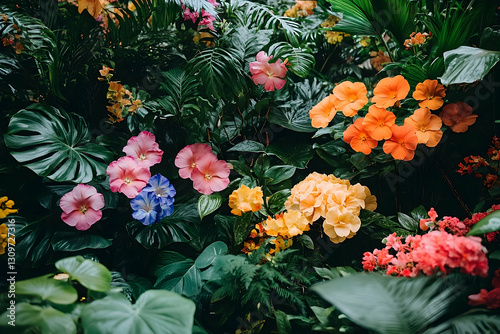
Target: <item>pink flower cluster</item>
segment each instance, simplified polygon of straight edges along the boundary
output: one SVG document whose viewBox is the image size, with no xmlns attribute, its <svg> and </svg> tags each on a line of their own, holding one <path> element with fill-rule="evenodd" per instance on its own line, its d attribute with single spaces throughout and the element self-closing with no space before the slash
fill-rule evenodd
<svg viewBox="0 0 500 334">
<path fill-rule="evenodd" d="M 485 305 L 487 308 L 492 309 L 500 308 L 500 269 L 495 271 L 494 276 L 492 283 L 493 289 L 489 291 L 485 289 L 481 289 L 479 294 L 469 296 L 469 305 L 476 306 L 481 305 Z"/>
<path fill-rule="evenodd" d="M 386 247 L 381 250 L 375 249 L 373 253 L 365 251 L 362 264 L 364 269 L 368 271 L 381 270 L 390 275 L 394 274 L 398 276 L 415 277 L 421 272 L 428 276 L 439 272 L 446 275 L 458 267 L 464 273 L 486 277 L 488 269 L 488 262 L 485 254 L 486 250 L 482 245 L 480 237 L 463 237 L 439 231 L 433 231 L 424 235 L 408 236 L 404 241 L 394 233 L 386 237 Z M 391 254 L 390 250 L 396 251 L 396 256 Z"/>
<path fill-rule="evenodd" d="M 273 56 L 268 56 L 264 51 L 260 51 L 256 57 L 256 61 L 250 63 L 249 68 L 252 75 L 252 78 L 251 78 L 256 85 L 260 84 L 264 84 L 264 89 L 267 91 L 273 91 L 276 89 L 281 89 L 285 85 L 286 81 L 285 77 L 287 70 L 286 66 L 287 60 L 282 64 L 280 59 L 273 63 L 269 63 L 269 61 Z"/>
<path fill-rule="evenodd" d="M 111 191 L 116 192 L 120 192 L 124 194 L 129 198 L 135 198 L 139 193 L 147 184 L 151 176 L 150 167 L 155 164 L 161 162 L 163 151 L 159 149 L 159 145 L 155 140 L 155 136 L 149 132 L 143 131 L 137 136 L 130 138 L 123 150 L 127 155 L 118 159 L 117 161 L 113 161 L 108 167 L 106 172 L 109 177 L 110 187 Z"/>
<path fill-rule="evenodd" d="M 462 221 L 455 217 L 444 216 L 442 220 L 437 221 L 438 214 L 432 207 L 428 213 L 430 218 L 420 220 L 420 228 L 425 231 L 429 229 L 443 231 L 460 236 L 466 235 L 475 224 L 488 215 L 500 209 L 500 205 L 493 205 L 490 209 L 485 212 L 473 214 L 471 218 L 467 218 Z M 497 232 L 491 232 L 485 235 L 488 241 L 491 242 L 496 240 L 500 240 L 500 232 L 496 231 Z"/>
<path fill-rule="evenodd" d="M 215 17 L 204 10 L 202 8 L 201 12 L 202 16 L 202 20 L 199 22 L 198 27 L 202 27 L 205 26 L 209 29 L 213 31 L 215 31 L 215 29 L 213 25 L 214 20 L 215 22 Z M 199 16 L 199 12 L 193 12 L 188 8 L 186 8 L 185 4 L 181 1 L 182 5 L 182 9 L 184 10 L 183 16 L 185 21 L 191 20 L 194 23 L 198 20 Z M 214 0 L 208 0 L 208 2 L 212 4 L 214 7 L 218 7 L 220 5 Z"/>
<path fill-rule="evenodd" d="M 179 168 L 179 174 L 181 178 L 186 179 L 190 178 L 193 182 L 193 188 L 203 194 L 210 194 L 224 189 L 228 186 L 230 170 L 229 165 L 224 161 L 218 160 L 216 156 L 212 151 L 211 147 L 205 144 L 196 143 L 185 147 L 178 153 L 175 159 L 175 165 Z"/>
</svg>

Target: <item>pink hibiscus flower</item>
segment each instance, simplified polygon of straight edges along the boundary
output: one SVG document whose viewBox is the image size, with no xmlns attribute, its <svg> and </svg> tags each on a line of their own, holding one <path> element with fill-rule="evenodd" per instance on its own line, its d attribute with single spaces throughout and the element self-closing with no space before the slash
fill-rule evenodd
<svg viewBox="0 0 500 334">
<path fill-rule="evenodd" d="M 274 63 L 268 63 L 272 56 L 268 56 L 264 51 L 260 51 L 256 57 L 257 62 L 250 62 L 250 71 L 252 75 L 252 80 L 256 85 L 260 84 L 264 84 L 264 89 L 267 91 L 273 91 L 276 89 L 280 89 L 285 85 L 286 81 L 285 77 L 287 72 L 286 63 L 281 63 L 281 59 Z"/>
<path fill-rule="evenodd" d="M 197 166 L 193 170 L 191 174 L 191 178 L 193 181 L 193 187 L 201 193 L 207 195 L 224 189 L 228 186 L 230 170 L 228 165 L 225 161 L 208 159 L 203 159 L 197 162 Z"/>
<path fill-rule="evenodd" d="M 210 160 L 217 161 L 217 157 L 214 155 L 210 146 L 206 144 L 196 143 L 197 144 L 188 145 L 181 150 L 177 155 L 175 159 L 175 166 L 179 168 L 179 174 L 181 178 L 186 179 L 191 178 L 192 172 L 197 165 L 202 161 L 206 161 Z"/>
<path fill-rule="evenodd" d="M 129 156 L 134 158 L 142 165 L 149 168 L 151 166 L 160 162 L 161 162 L 163 151 L 159 149 L 159 145 L 155 141 L 155 136 L 151 133 L 147 131 L 143 131 L 137 136 L 131 137 L 128 141 L 126 146 L 122 150 Z"/>
<path fill-rule="evenodd" d="M 95 187 L 83 184 L 78 184 L 72 191 L 65 194 L 61 199 L 59 205 L 63 211 L 61 218 L 64 222 L 70 226 L 74 226 L 79 230 L 87 230 L 95 223 L 101 219 L 102 215 L 101 209 L 103 208 L 105 204 L 103 195 L 97 192 Z"/>
<path fill-rule="evenodd" d="M 146 186 L 151 175 L 149 168 L 142 165 L 130 156 L 126 156 L 110 163 L 106 171 L 107 175 L 109 175 L 110 189 L 114 192 L 120 192 L 124 194 L 129 198 L 135 198 L 142 189 Z"/>
</svg>

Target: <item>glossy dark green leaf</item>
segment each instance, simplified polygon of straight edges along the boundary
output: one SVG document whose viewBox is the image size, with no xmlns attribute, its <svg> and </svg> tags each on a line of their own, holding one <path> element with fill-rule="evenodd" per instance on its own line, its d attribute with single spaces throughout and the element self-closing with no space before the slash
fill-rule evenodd
<svg viewBox="0 0 500 334">
<path fill-rule="evenodd" d="M 54 234 L 50 241 L 51 244 L 54 251 L 78 251 L 84 249 L 99 249 L 106 248 L 112 245 L 111 241 L 102 237 L 98 235 L 89 234 L 78 232 L 59 232 L 54 233 Z"/>
<path fill-rule="evenodd" d="M 287 200 L 291 193 L 292 192 L 288 189 L 283 189 L 273 194 L 268 198 L 267 203 L 268 208 L 270 212 L 269 213 L 270 215 L 274 215 L 284 211 L 285 207 L 284 204 L 286 200 Z"/>
<path fill-rule="evenodd" d="M 150 334 L 162 333 L 175 334 L 190 334 L 193 323 L 195 308 L 195 304 L 191 301 L 172 292 L 163 290 L 150 290 L 143 293 L 138 299 L 135 304 L 131 304 L 129 300 L 124 296 L 119 294 L 111 295 L 84 306 L 81 317 L 84 332 L 89 334 L 98 333 L 110 333 L 133 334 L 139 333 Z"/>
<path fill-rule="evenodd" d="M 223 200 L 220 194 L 212 194 L 208 195 L 201 195 L 198 201 L 197 205 L 199 214 L 201 219 L 217 210 L 222 204 Z"/>
<path fill-rule="evenodd" d="M 424 219 L 428 217 L 428 213 L 424 206 L 422 205 L 420 205 L 420 206 L 414 209 L 410 212 L 410 214 L 416 221 L 420 222 L 420 219 Z"/>
<path fill-rule="evenodd" d="M 52 278 L 52 274 L 43 276 L 17 282 L 16 283 L 16 293 L 20 295 L 27 295 L 39 297 L 40 299 L 49 301 L 53 303 L 65 305 L 74 303 L 78 298 L 78 294 L 76 290 L 72 285 L 71 282 L 66 282 Z"/>
<path fill-rule="evenodd" d="M 170 264 L 156 271 L 157 280 L 155 284 L 155 288 L 166 289 L 188 297 L 196 296 L 200 293 L 202 285 L 201 274 L 200 270 L 190 258 L 182 261 Z"/>
<path fill-rule="evenodd" d="M 276 323 L 278 330 L 278 334 L 285 334 L 292 333 L 292 327 L 289 320 L 288 321 L 287 314 L 284 312 L 279 310 L 275 310 L 274 313 L 276 319 Z"/>
<path fill-rule="evenodd" d="M 411 217 L 405 214 L 400 212 L 399 214 L 398 212 L 398 220 L 401 226 L 406 229 L 412 231 L 417 231 L 419 227 L 419 221 L 418 221 Z"/>
<path fill-rule="evenodd" d="M 56 268 L 69 275 L 71 279 L 77 280 L 83 286 L 91 290 L 104 292 L 110 290 L 110 284 L 112 280 L 112 276 L 109 270 L 103 265 L 92 260 L 86 259 L 81 256 L 76 256 L 74 257 L 64 258 L 55 263 Z"/>
<path fill-rule="evenodd" d="M 345 143 L 342 142 L 344 141 L 335 141 L 333 140 L 321 145 L 315 143 L 313 146 L 314 149 L 321 149 L 325 151 L 327 153 L 333 156 L 338 156 L 346 152 Z"/>
<path fill-rule="evenodd" d="M 282 139 L 272 143 L 266 148 L 266 153 L 278 156 L 285 164 L 294 166 L 298 168 L 306 168 L 308 163 L 314 156 L 312 148 L 310 144 L 304 143 L 290 142 L 290 139 Z"/>
<path fill-rule="evenodd" d="M 478 48 L 462 46 L 457 49 L 451 50 L 444 53 L 446 71 L 441 78 L 441 82 L 445 85 L 471 83 L 483 79 L 497 63 L 500 59 L 500 51 L 490 51 Z"/>
<path fill-rule="evenodd" d="M 253 222 L 252 221 L 253 216 L 252 212 L 247 212 L 236 218 L 234 222 L 234 228 L 233 226 L 235 243 L 237 245 L 242 243 L 243 241 L 247 239 L 251 230 L 254 226 Z"/>
<path fill-rule="evenodd" d="M 268 180 L 267 184 L 272 185 L 277 184 L 292 177 L 296 170 L 296 167 L 285 165 L 277 165 L 279 166 L 274 166 L 265 171 L 264 176 L 269 179 Z"/>
<path fill-rule="evenodd" d="M 39 175 L 57 181 L 72 181 L 76 183 L 88 183 L 95 177 L 105 175 L 105 171 L 113 156 L 105 147 L 90 142 L 91 137 L 84 119 L 76 114 L 70 115 L 63 111 L 41 104 L 33 104 L 14 115 L 11 119 L 8 128 L 7 133 L 4 137 L 6 145 L 11 149 L 11 155 L 18 161 Z"/>
<path fill-rule="evenodd" d="M 496 231 L 500 231 L 500 211 L 496 211 L 481 219 L 480 221 L 473 225 L 467 235 L 480 235 Z"/>
<path fill-rule="evenodd" d="M 249 140 L 246 140 L 242 142 L 235 145 L 229 149 L 227 150 L 230 151 L 245 152 L 249 152 L 258 153 L 265 152 L 265 146 L 262 144 L 258 142 Z"/>
<path fill-rule="evenodd" d="M 299 235 L 297 238 L 298 242 L 302 244 L 305 247 L 312 250 L 314 249 L 314 243 L 310 236 L 303 234 L 304 235 Z"/>
<path fill-rule="evenodd" d="M 215 261 L 218 256 L 227 254 L 228 249 L 227 245 L 221 241 L 216 241 L 205 248 L 204 250 L 198 257 L 195 261 L 195 265 L 201 270 L 211 265 Z"/>
</svg>

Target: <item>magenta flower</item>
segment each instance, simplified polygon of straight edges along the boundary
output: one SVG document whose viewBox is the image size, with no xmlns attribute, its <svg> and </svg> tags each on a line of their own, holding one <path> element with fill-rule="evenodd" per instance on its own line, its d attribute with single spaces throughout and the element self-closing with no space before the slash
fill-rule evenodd
<svg viewBox="0 0 500 334">
<path fill-rule="evenodd" d="M 210 146 L 206 144 L 196 143 L 197 144 L 188 145 L 181 150 L 177 155 L 175 159 L 175 166 L 179 168 L 179 174 L 181 178 L 186 179 L 191 178 L 191 174 L 195 167 L 202 161 L 206 161 L 210 160 L 217 161 L 217 157 L 214 155 Z"/>
<path fill-rule="evenodd" d="M 161 162 L 163 151 L 159 149 L 159 145 L 155 141 L 155 136 L 151 133 L 147 131 L 143 131 L 137 136 L 131 137 L 128 141 L 126 146 L 123 148 L 123 152 L 132 157 L 136 159 L 139 163 L 148 168 L 153 165 Z"/>
<path fill-rule="evenodd" d="M 70 226 L 74 226 L 79 230 L 87 230 L 95 223 L 101 219 L 102 215 L 101 209 L 103 208 L 105 204 L 103 195 L 97 192 L 95 187 L 83 184 L 78 184 L 72 191 L 65 194 L 61 199 L 59 205 L 63 211 L 61 218 L 64 222 Z"/>
<path fill-rule="evenodd" d="M 129 198 L 133 198 L 137 196 L 142 189 L 146 186 L 151 175 L 149 168 L 142 165 L 130 156 L 126 156 L 110 163 L 106 171 L 107 175 L 109 175 L 110 189 L 114 192 L 120 192 L 124 194 Z"/>
<path fill-rule="evenodd" d="M 264 84 L 264 89 L 267 91 L 273 91 L 276 89 L 281 89 L 286 82 L 285 78 L 287 70 L 286 65 L 286 60 L 283 64 L 280 59 L 274 63 L 268 63 L 272 56 L 268 56 L 264 51 L 260 51 L 256 57 L 257 62 L 250 62 L 250 71 L 252 75 L 252 80 L 256 85 L 260 84 Z"/>
<path fill-rule="evenodd" d="M 192 169 L 191 178 L 193 181 L 193 187 L 201 193 L 207 195 L 225 189 L 229 183 L 229 179 L 230 169 L 228 165 L 225 161 L 208 159 L 202 159 L 197 162 L 196 168 Z"/>
</svg>

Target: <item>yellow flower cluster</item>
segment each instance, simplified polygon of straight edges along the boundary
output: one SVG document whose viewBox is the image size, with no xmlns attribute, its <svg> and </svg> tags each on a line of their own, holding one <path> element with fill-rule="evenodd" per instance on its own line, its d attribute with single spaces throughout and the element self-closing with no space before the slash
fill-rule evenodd
<svg viewBox="0 0 500 334">
<path fill-rule="evenodd" d="M 262 208 L 263 200 L 263 193 L 260 187 L 250 189 L 247 185 L 242 185 L 241 187 L 234 191 L 232 193 L 229 197 L 229 206 L 232 208 L 231 213 L 235 215 L 241 216 L 242 213 L 251 211 L 254 212 L 258 211 Z"/>
<path fill-rule="evenodd" d="M 302 1 L 296 0 L 296 4 L 285 12 L 283 16 L 290 17 L 305 17 L 313 14 L 313 10 L 317 5 L 317 1 Z"/>
<path fill-rule="evenodd" d="M 324 35 L 327 40 L 327 42 L 334 45 L 342 42 L 343 38 L 351 36 L 348 34 L 343 32 L 331 31 L 325 31 Z M 325 28 L 329 28 L 333 27 L 340 21 L 339 17 L 333 15 L 329 15 L 329 16 L 322 24 L 321 22 L 321 27 Z"/>
<path fill-rule="evenodd" d="M 301 235 L 304 231 L 308 231 L 312 222 L 309 218 L 299 211 L 292 210 L 277 215 L 274 219 L 270 217 L 265 221 L 263 223 L 266 235 L 275 236 L 275 237 L 280 236 L 288 238 L 291 238 L 297 235 Z"/>
<path fill-rule="evenodd" d="M 5 196 L 0 198 L 0 219 L 2 219 L 6 217 L 10 214 L 13 213 L 17 213 L 18 211 L 17 209 L 13 209 L 11 208 L 15 205 L 14 201 L 10 200 L 9 200 L 7 196 Z"/>
<path fill-rule="evenodd" d="M 207 32 L 195 32 L 195 34 L 193 38 L 193 42 L 196 44 L 203 43 L 208 47 L 214 47 L 215 45 L 214 38 L 216 37 L 212 34 Z"/>
<path fill-rule="evenodd" d="M 5 248 L 7 247 L 7 243 L 14 245 L 15 243 L 13 236 L 10 238 L 8 238 L 8 228 L 5 224 L 1 224 L 0 227 L 0 255 L 4 254 L 5 252 Z"/>
<path fill-rule="evenodd" d="M 106 107 L 109 113 L 109 122 L 114 123 L 120 122 L 124 120 L 123 116 L 123 112 L 128 113 L 135 113 L 138 109 L 142 107 L 142 103 L 140 99 L 134 100 L 132 93 L 121 84 L 115 81 L 110 81 L 113 75 L 109 72 L 114 70 L 103 65 L 103 68 L 98 72 L 105 78 L 99 78 L 99 80 L 106 80 L 109 85 L 107 96 L 108 101 L 111 105 Z"/>
<path fill-rule="evenodd" d="M 321 174 L 314 172 L 309 175 L 302 181 L 293 187 L 290 196 L 285 203 L 285 206 L 288 211 L 301 211 L 312 223 L 320 218 L 324 218 L 323 228 L 325 232 L 330 238 L 332 242 L 337 243 L 344 241 L 347 238 L 352 238 L 360 228 L 361 222 L 358 216 L 361 209 L 373 210 L 376 209 L 376 197 L 370 193 L 369 188 L 360 184 L 351 185 L 349 181 L 340 179 L 332 175 Z"/>
</svg>

